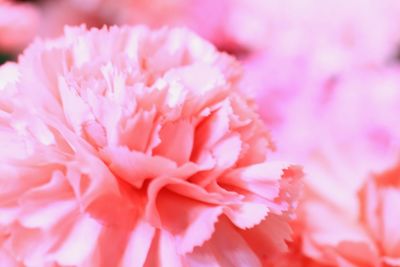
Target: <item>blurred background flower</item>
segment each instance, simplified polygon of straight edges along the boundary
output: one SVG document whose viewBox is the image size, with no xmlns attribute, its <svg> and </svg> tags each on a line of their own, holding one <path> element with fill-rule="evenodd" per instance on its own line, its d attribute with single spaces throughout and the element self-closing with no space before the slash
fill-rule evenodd
<svg viewBox="0 0 400 267">
<path fill-rule="evenodd" d="M 39 22 L 39 14 L 38 7 L 29 3 L 20 3 L 4 0 L 0 0 L 0 64 L 11 58 L 12 56 L 21 51 L 30 43 L 38 32 Z"/>
</svg>

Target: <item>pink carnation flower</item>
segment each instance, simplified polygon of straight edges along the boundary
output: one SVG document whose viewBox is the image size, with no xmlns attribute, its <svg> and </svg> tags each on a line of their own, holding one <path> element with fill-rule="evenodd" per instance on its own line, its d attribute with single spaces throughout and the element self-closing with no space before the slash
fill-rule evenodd
<svg viewBox="0 0 400 267">
<path fill-rule="evenodd" d="M 19 80 L 12 79 L 3 86 L 0 96 L 0 225 L 1 257 L 8 261 L 33 266 L 63 265 L 76 266 L 260 266 L 277 252 L 284 251 L 291 232 L 288 221 L 296 204 L 301 170 L 284 162 L 268 160 L 273 146 L 268 133 L 256 113 L 250 100 L 239 94 L 240 68 L 237 62 L 226 54 L 218 53 L 213 46 L 189 32 L 179 29 L 151 31 L 143 27 L 86 30 L 82 27 L 67 29 L 64 37 L 53 41 L 37 42 L 27 49 L 17 65 Z"/>
<path fill-rule="evenodd" d="M 22 50 L 33 39 L 37 32 L 39 24 L 39 17 L 38 10 L 32 5 L 27 3 L 21 4 L 14 3 L 6 0 L 0 0 L 0 51 L 15 52 Z"/>
</svg>

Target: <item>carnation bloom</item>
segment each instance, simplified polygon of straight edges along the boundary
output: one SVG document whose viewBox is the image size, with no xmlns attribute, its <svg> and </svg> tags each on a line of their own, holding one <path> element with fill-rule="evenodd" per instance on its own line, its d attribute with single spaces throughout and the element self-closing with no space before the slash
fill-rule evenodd
<svg viewBox="0 0 400 267">
<path fill-rule="evenodd" d="M 22 50 L 34 37 L 38 30 L 39 18 L 38 10 L 32 5 L 27 3 L 19 4 L 4 0 L 0 0 L 0 51 L 15 52 Z"/>
<path fill-rule="evenodd" d="M 290 239 L 289 219 L 296 204 L 301 170 L 281 161 L 269 161 L 269 155 L 273 147 L 269 135 L 255 111 L 251 101 L 239 93 L 240 67 L 230 56 L 216 51 L 214 47 L 188 31 L 178 29 L 151 31 L 143 27 L 86 30 L 82 28 L 67 28 L 64 37 L 53 41 L 37 42 L 27 49 L 17 65 L 19 79 L 13 78 L 3 86 L 0 96 L 0 184 L 0 239 L 3 258 L 30 266 L 64 265 L 91 266 L 259 266 L 275 254 L 286 249 L 285 240 Z"/>
</svg>

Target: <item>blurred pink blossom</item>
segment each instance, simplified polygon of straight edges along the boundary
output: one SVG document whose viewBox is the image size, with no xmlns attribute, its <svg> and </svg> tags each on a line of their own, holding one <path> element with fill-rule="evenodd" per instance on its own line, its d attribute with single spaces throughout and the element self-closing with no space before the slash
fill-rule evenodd
<svg viewBox="0 0 400 267">
<path fill-rule="evenodd" d="M 375 267 L 380 266 L 397 267 L 400 263 L 400 230 L 398 226 L 400 215 L 399 205 L 400 201 L 400 169 L 398 163 L 395 168 L 390 169 L 378 175 L 370 175 L 356 195 L 358 208 L 351 214 L 346 214 L 339 208 L 326 201 L 308 200 L 302 216 L 305 223 L 303 231 L 303 250 L 305 254 L 318 262 L 332 266 L 354 267 L 365 266 Z"/>
<path fill-rule="evenodd" d="M 295 229 L 296 243 L 291 246 L 298 249 L 292 253 L 302 261 L 304 257 L 329 266 L 398 266 L 398 255 L 392 251 L 400 251 L 397 235 L 390 223 L 398 222 L 398 202 L 382 204 L 390 206 L 393 212 L 389 214 L 377 213 L 366 207 L 391 196 L 390 190 L 384 190 L 373 197 L 370 192 L 380 191 L 378 178 L 369 178 L 372 174 L 384 172 L 398 162 L 400 147 L 400 129 L 396 112 L 400 104 L 400 67 L 396 65 L 384 67 L 372 67 L 352 71 L 333 80 L 323 86 L 308 90 L 307 94 L 300 94 L 286 108 L 285 121 L 276 132 L 275 137 L 279 148 L 278 155 L 304 164 L 305 176 L 305 190 L 298 211 L 299 220 Z M 365 222 L 365 212 L 373 213 L 379 222 L 380 232 L 377 232 L 378 226 L 374 225 L 374 234 L 369 229 L 371 221 Z M 393 233 L 393 240 L 387 241 L 384 230 Z M 393 181 L 399 180 L 398 175 L 391 175 Z"/>
<path fill-rule="evenodd" d="M 230 2 L 231 6 L 225 30 L 241 44 L 254 50 L 265 50 L 280 51 L 279 54 L 288 54 L 305 52 L 327 68 L 345 67 L 349 60 L 353 62 L 369 61 L 380 61 L 390 55 L 400 38 L 400 33 L 394 22 L 397 21 L 400 10 L 399 1 L 391 0 L 353 0 L 349 1 L 343 0 L 329 1 L 305 0 L 301 1 L 291 0 L 234 0 Z"/>
<path fill-rule="evenodd" d="M 253 96 L 260 107 L 260 112 L 265 122 L 274 129 L 281 127 L 293 116 L 297 117 L 296 122 L 301 123 L 298 112 L 289 115 L 292 105 L 299 105 L 300 109 L 314 103 L 320 103 L 319 99 L 313 99 L 314 95 L 319 94 L 339 77 L 360 69 L 377 68 L 393 62 L 400 42 L 400 33 L 396 23 L 400 13 L 400 5 L 398 1 L 387 0 L 317 1 L 313 0 L 297 1 L 251 0 L 247 1 L 233 0 L 226 9 L 218 35 L 231 44 L 224 43 L 229 51 L 247 51 L 241 59 L 246 68 L 245 93 Z M 225 45 L 218 45 L 223 49 Z"/>
<path fill-rule="evenodd" d="M 19 52 L 29 44 L 37 33 L 39 25 L 39 11 L 35 6 L 27 3 L 15 3 L 12 1 L 0 0 L 0 51 L 15 52 Z"/>
<path fill-rule="evenodd" d="M 68 0 L 47 1 L 45 0 L 38 5 L 41 11 L 40 21 L 38 35 L 42 37 L 48 37 L 52 38 L 57 37 L 63 35 L 65 26 L 71 26 L 84 24 L 90 27 L 96 26 L 100 27 L 108 23 L 107 21 L 103 21 L 97 13 L 93 10 L 87 10 L 83 8 L 88 1 L 79 1 L 79 5 L 75 6 Z"/>
<path fill-rule="evenodd" d="M 252 102 L 240 93 L 241 70 L 239 64 L 230 56 L 217 52 L 213 46 L 188 31 L 177 29 L 152 31 L 144 27 L 131 27 L 87 30 L 82 27 L 67 29 L 64 37 L 51 41 L 38 41 L 27 49 L 17 65 L 7 65 L 8 69 L 0 68 L 0 73 L 16 73 L 2 87 L 0 97 L 0 172 L 1 179 L 0 196 L 0 258 L 29 266 L 63 265 L 84 266 L 261 266 L 276 254 L 287 249 L 286 242 L 292 235 L 288 224 L 296 206 L 302 172 L 299 168 L 284 162 L 268 160 L 273 147 L 269 134 L 254 110 Z"/>
</svg>

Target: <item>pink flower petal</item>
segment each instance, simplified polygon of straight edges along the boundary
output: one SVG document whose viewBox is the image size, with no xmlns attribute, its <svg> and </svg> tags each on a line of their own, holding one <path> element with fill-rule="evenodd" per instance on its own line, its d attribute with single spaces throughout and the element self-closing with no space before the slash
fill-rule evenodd
<svg viewBox="0 0 400 267">
<path fill-rule="evenodd" d="M 170 123 L 165 125 L 160 131 L 160 137 L 161 141 L 160 145 L 156 147 L 153 151 L 154 155 L 159 155 L 175 161 L 179 166 L 188 161 L 189 161 L 192 151 L 194 135 L 194 125 L 188 121 L 181 120 L 181 121 Z"/>
<path fill-rule="evenodd" d="M 198 266 L 212 266 L 216 263 L 220 266 L 262 266 L 260 260 L 252 250 L 248 249 L 248 245 L 244 239 L 234 229 L 226 220 L 221 220 L 216 226 L 216 230 L 211 240 L 205 243 L 204 246 L 197 248 L 192 252 L 188 258 L 191 265 Z"/>
<path fill-rule="evenodd" d="M 148 224 L 144 222 L 140 222 L 136 227 L 135 231 L 132 232 L 129 238 L 128 244 L 123 257 L 121 261 L 121 266 L 126 267 L 131 267 L 129 266 L 138 267 L 143 266 L 149 251 L 152 240 L 155 233 L 155 228 Z"/>
</svg>

